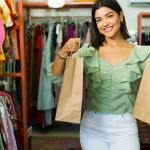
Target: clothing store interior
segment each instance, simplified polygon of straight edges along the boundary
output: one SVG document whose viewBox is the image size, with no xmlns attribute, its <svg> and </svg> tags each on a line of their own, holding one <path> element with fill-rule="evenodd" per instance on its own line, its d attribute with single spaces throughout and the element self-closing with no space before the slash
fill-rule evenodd
<svg viewBox="0 0 150 150">
<path fill-rule="evenodd" d="M 30 0 L 0 0 L 0 17 L 2 24 L 0 27 L 0 40 L 3 39 L 0 51 L 0 134 L 0 150 L 77 150 L 81 150 L 80 139 L 80 121 L 77 123 L 65 121 L 56 120 L 57 107 L 58 107 L 61 89 L 61 86 L 51 83 L 47 76 L 47 70 L 49 66 L 55 59 L 61 49 L 70 38 L 80 38 L 84 43 L 90 43 L 91 23 L 91 11 L 95 0 Z M 126 40 L 134 45 L 150 45 L 150 0 L 117 0 L 124 12 L 126 19 L 126 24 L 131 38 Z M 148 123 L 137 120 L 138 124 L 140 145 L 142 150 L 150 150 L 150 127 Z M 83 83 L 82 108 L 80 109 L 81 119 L 85 110 L 85 104 L 87 95 L 88 79 L 83 71 Z M 4 29 L 4 33 L 2 33 L 2 29 Z"/>
</svg>

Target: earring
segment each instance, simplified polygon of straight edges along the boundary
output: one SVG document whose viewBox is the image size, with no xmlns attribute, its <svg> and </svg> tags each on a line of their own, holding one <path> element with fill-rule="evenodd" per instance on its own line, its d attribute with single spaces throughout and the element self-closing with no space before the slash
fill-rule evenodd
<svg viewBox="0 0 150 150">
<path fill-rule="evenodd" d="M 122 21 L 123 23 L 123 20 Z"/>
</svg>

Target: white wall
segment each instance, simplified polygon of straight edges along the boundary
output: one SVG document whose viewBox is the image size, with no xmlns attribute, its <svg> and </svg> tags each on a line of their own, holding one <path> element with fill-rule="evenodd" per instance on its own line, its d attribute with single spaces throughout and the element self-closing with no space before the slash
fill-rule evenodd
<svg viewBox="0 0 150 150">
<path fill-rule="evenodd" d="M 30 11 L 30 15 L 33 16 L 68 16 L 66 15 L 71 16 L 91 16 L 91 9 L 60 9 L 62 10 L 54 9 L 34 9 Z M 150 7 L 134 7 L 128 6 L 128 0 L 117 0 L 121 6 L 124 12 L 125 17 L 128 24 L 128 26 L 130 29 L 134 29 L 137 30 L 138 26 L 138 16 L 139 12 L 150 12 Z M 33 1 L 35 2 L 48 1 L 46 0 L 24 0 L 24 2 L 29 2 Z M 150 25 L 150 21 L 149 20 L 146 24 L 143 20 L 144 24 Z M 65 0 L 68 1 L 74 1 L 72 0 Z M 15 2 L 19 0 L 13 0 Z"/>
</svg>

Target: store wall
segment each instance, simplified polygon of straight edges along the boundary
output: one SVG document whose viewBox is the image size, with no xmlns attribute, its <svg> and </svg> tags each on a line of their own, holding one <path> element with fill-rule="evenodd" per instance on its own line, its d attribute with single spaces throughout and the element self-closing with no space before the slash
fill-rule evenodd
<svg viewBox="0 0 150 150">
<path fill-rule="evenodd" d="M 62 9 L 58 10 L 54 9 L 39 9 L 41 10 L 36 9 L 35 10 L 31 10 L 30 15 L 33 16 L 68 16 L 91 16 L 91 9 Z M 126 18 L 127 24 L 128 22 L 128 27 L 131 29 L 137 30 L 138 26 L 137 21 L 139 12 L 150 12 L 150 7 L 134 7 L 128 6 L 128 0 L 117 0 L 121 6 L 124 12 Z M 24 0 L 24 2 L 29 2 L 33 1 L 35 2 L 48 1 L 46 0 Z M 143 25 L 150 25 L 150 22 L 148 18 L 148 21 L 145 21 L 146 19 L 143 21 Z M 65 0 L 68 1 L 74 1 L 72 0 Z M 13 0 L 15 2 L 19 0 Z"/>
</svg>

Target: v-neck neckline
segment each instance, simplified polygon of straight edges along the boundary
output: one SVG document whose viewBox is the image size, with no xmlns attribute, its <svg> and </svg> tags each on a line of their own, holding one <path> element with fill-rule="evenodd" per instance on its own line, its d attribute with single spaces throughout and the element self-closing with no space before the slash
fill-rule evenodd
<svg viewBox="0 0 150 150">
<path fill-rule="evenodd" d="M 99 58 L 104 60 L 105 61 L 113 68 L 120 64 L 129 60 L 129 59 L 136 47 L 136 45 L 135 45 L 128 58 L 128 59 L 121 61 L 115 65 L 114 66 L 105 59 L 99 56 L 98 55 Z"/>
</svg>

